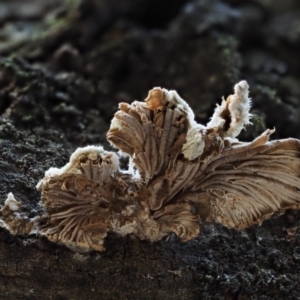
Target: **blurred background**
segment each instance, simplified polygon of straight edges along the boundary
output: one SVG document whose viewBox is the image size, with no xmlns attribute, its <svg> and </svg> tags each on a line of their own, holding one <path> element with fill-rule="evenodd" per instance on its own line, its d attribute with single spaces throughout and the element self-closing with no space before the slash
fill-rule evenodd
<svg viewBox="0 0 300 300">
<path fill-rule="evenodd" d="M 221 97 L 230 94 L 235 83 L 244 78 L 248 81 L 253 102 L 253 126 L 243 133 L 243 139 L 250 139 L 267 127 L 276 127 L 276 137 L 300 136 L 298 129 L 300 125 L 300 62 L 299 58 L 300 40 L 300 2 L 291 0 L 222 0 L 129 0 L 125 1 L 119 0 L 1 0 L 0 5 L 0 54 L 2 58 L 2 75 L 0 79 L 1 95 L 0 112 L 6 111 L 16 99 L 7 88 L 11 82 L 8 78 L 17 76 L 16 71 L 7 68 L 7 58 L 22 69 L 31 68 L 36 72 L 48 73 L 65 87 L 51 90 L 40 91 L 39 102 L 47 107 L 48 112 L 39 112 L 23 121 L 31 126 L 40 121 L 50 124 L 53 117 L 58 123 L 67 124 L 67 129 L 86 130 L 88 137 L 76 143 L 94 142 L 93 134 L 101 132 L 103 139 L 109 122 L 119 102 L 145 98 L 149 89 L 158 86 L 177 90 L 181 96 L 189 102 L 195 111 L 198 122 L 207 123 L 216 103 L 221 101 Z M 10 116 L 21 114 L 14 108 L 15 112 L 9 111 Z M 26 79 L 21 83 L 16 83 L 24 87 Z"/>
</svg>

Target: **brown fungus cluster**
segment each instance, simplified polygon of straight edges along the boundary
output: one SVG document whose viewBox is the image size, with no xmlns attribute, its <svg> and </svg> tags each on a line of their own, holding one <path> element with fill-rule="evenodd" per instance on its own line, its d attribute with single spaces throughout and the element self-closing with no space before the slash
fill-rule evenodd
<svg viewBox="0 0 300 300">
<path fill-rule="evenodd" d="M 233 228 L 242 229 L 261 222 L 275 213 L 282 212 L 287 208 L 300 208 L 300 141 L 291 139 L 268 141 L 269 137 L 273 130 L 268 130 L 250 143 L 241 142 L 235 138 L 245 126 L 250 123 L 250 102 L 247 83 L 243 81 L 235 85 L 235 93 L 222 102 L 206 126 L 196 123 L 191 108 L 176 92 L 158 88 L 151 90 L 145 102 L 121 103 L 112 121 L 107 136 L 108 141 L 120 150 L 119 154 L 104 151 L 102 147 L 91 146 L 77 149 L 72 155 L 68 164 L 61 169 L 53 168 L 47 171 L 44 178 L 38 186 L 42 194 L 41 202 L 45 208 L 46 223 L 39 222 L 40 218 L 31 220 L 19 213 L 20 205 L 10 195 L 2 209 L 2 218 L 0 225 L 15 234 L 27 234 L 33 231 L 45 236 L 51 241 L 63 244 L 76 251 L 104 250 L 103 241 L 109 231 L 115 232 L 121 235 L 134 234 L 142 239 L 156 241 L 173 232 L 177 234 L 183 242 L 189 240 L 200 234 L 199 221 L 214 221 Z M 119 166 L 119 157 L 125 155 L 129 156 L 129 165 L 127 170 L 122 170 Z"/>
</svg>

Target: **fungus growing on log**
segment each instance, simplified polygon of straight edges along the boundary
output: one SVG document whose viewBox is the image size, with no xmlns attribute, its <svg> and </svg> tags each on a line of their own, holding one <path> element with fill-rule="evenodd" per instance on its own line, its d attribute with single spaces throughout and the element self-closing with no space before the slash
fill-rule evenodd
<svg viewBox="0 0 300 300">
<path fill-rule="evenodd" d="M 260 223 L 274 213 L 283 212 L 287 208 L 300 208 L 300 141 L 293 139 L 267 141 L 274 130 L 267 130 L 251 142 L 241 142 L 235 138 L 245 126 L 250 123 L 248 85 L 244 80 L 234 87 L 234 94 L 230 96 L 217 107 L 210 121 L 206 126 L 196 123 L 193 112 L 186 102 L 174 91 L 157 88 L 151 90 L 145 102 L 121 103 L 111 123 L 107 138 L 112 145 L 120 150 L 119 154 L 105 151 L 102 147 L 91 146 L 77 149 L 72 155 L 68 164 L 61 169 L 53 168 L 47 171 L 38 186 L 42 194 L 41 201 L 45 209 L 44 222 L 40 222 L 41 218 L 31 220 L 15 212 L 21 209 L 20 205 L 11 194 L 2 209 L 2 219 L 0 224 L 14 234 L 28 234 L 33 231 L 45 236 L 51 241 L 63 244 L 75 251 L 84 252 L 92 250 L 102 251 L 104 239 L 109 231 L 115 232 L 121 235 L 133 234 L 142 239 L 156 241 L 173 232 L 177 234 L 182 241 L 187 241 L 197 236 L 200 232 L 199 221 L 215 221 L 232 228 L 241 229 Z M 129 155 L 129 165 L 127 170 L 122 170 L 118 164 L 121 155 Z"/>
</svg>

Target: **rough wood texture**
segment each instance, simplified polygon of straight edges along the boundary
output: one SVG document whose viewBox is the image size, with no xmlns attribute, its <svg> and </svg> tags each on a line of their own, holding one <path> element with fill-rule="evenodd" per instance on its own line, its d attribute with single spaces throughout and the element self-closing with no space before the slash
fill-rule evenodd
<svg viewBox="0 0 300 300">
<path fill-rule="evenodd" d="M 91 144 L 105 145 L 105 135 L 109 127 L 109 122 L 119 102 L 130 102 L 147 97 L 145 92 L 158 85 L 177 90 L 185 99 L 189 99 L 198 121 L 204 123 L 210 115 L 220 95 L 230 94 L 233 83 L 245 78 L 251 85 L 254 111 L 253 126 L 243 133 L 244 140 L 251 140 L 265 129 L 276 125 L 275 138 L 299 137 L 299 62 L 298 57 L 299 35 L 293 23 L 299 18 L 299 2 L 278 0 L 278 6 L 259 1 L 201 1 L 190 2 L 184 10 L 185 1 L 175 1 L 171 8 L 167 2 L 155 1 L 128 1 L 123 5 L 111 5 L 112 1 L 69 1 L 65 9 L 52 11 L 56 4 L 45 6 L 43 1 L 35 1 L 30 11 L 25 1 L 2 1 L 0 19 L 2 27 L 0 93 L 0 203 L 4 202 L 9 192 L 13 192 L 17 200 L 23 202 L 30 217 L 39 212 L 40 193 L 34 187 L 50 166 L 63 166 L 75 148 Z M 0 299 L 223 299 L 297 299 L 300 293 L 299 278 L 300 243 L 299 239 L 300 213 L 290 211 L 278 218 L 265 221 L 262 226 L 240 231 L 231 230 L 214 224 L 202 224 L 202 235 L 184 245 L 173 236 L 153 244 L 130 237 L 125 238 L 109 235 L 105 245 L 108 252 L 77 255 L 66 248 L 39 238 L 12 237 L 6 230 L 0 228 Z M 16 23 L 21 18 L 25 29 L 21 34 Z M 147 17 L 146 11 L 161 17 Z"/>
</svg>

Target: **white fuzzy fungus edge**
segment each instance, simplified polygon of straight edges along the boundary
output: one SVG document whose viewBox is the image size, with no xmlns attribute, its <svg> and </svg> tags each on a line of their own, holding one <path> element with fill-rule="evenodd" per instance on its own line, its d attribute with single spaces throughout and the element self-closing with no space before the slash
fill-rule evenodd
<svg viewBox="0 0 300 300">
<path fill-rule="evenodd" d="M 250 119 L 252 115 L 249 112 L 251 105 L 251 100 L 249 97 L 249 87 L 246 81 L 244 80 L 236 84 L 234 88 L 234 94 L 228 97 L 227 100 L 223 99 L 221 105 L 217 105 L 217 107 L 209 123 L 207 123 L 207 127 L 222 127 L 226 121 L 222 117 L 222 113 L 227 109 L 229 110 L 231 118 L 231 122 L 229 127 L 227 131 L 225 132 L 224 137 L 233 138 L 237 137 L 238 135 L 245 126 L 246 125 L 251 124 Z"/>
<path fill-rule="evenodd" d="M 112 174 L 119 170 L 119 158 L 117 153 L 109 152 L 105 151 L 102 146 L 95 146 L 91 145 L 86 147 L 78 148 L 72 154 L 68 163 L 64 166 L 60 168 L 52 167 L 48 169 L 45 173 L 44 177 L 36 186 L 37 190 L 41 189 L 43 183 L 50 178 L 54 176 L 59 176 L 66 173 L 80 174 L 80 170 L 78 170 L 77 166 L 84 156 L 91 160 L 96 160 L 98 156 L 102 157 L 107 155 L 108 153 L 113 156 L 110 159 L 112 163 Z"/>
</svg>

